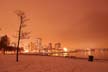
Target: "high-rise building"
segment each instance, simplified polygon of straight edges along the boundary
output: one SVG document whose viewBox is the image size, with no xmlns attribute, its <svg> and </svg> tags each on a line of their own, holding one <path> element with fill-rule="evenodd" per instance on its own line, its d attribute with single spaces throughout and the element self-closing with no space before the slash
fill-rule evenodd
<svg viewBox="0 0 108 72">
<path fill-rule="evenodd" d="M 29 50 L 31 52 L 37 51 L 35 49 L 35 43 L 31 42 L 28 44 Z"/>
<path fill-rule="evenodd" d="M 61 48 L 61 43 L 55 43 L 55 49 L 57 49 Z"/>
<path fill-rule="evenodd" d="M 52 49 L 52 43 L 49 43 L 48 45 L 48 49 Z"/>
<path fill-rule="evenodd" d="M 42 39 L 40 38 L 36 38 L 36 47 L 39 52 L 40 52 L 40 51 L 42 48 Z"/>
</svg>

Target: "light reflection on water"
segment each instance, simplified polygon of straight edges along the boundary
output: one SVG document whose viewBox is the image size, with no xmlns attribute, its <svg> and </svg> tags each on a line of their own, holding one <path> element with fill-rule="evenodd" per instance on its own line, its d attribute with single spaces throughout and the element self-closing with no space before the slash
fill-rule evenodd
<svg viewBox="0 0 108 72">
<path fill-rule="evenodd" d="M 88 57 L 90 54 L 94 56 L 94 59 L 108 59 L 108 50 L 95 50 L 91 51 L 79 51 L 74 53 L 70 53 L 71 57 L 72 56 L 83 58 L 88 58 Z"/>
</svg>

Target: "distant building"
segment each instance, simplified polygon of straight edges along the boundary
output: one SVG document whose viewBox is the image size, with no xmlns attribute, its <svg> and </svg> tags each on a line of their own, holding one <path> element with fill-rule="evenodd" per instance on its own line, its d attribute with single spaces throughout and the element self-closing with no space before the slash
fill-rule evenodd
<svg viewBox="0 0 108 72">
<path fill-rule="evenodd" d="M 57 49 L 61 48 L 61 43 L 55 43 L 55 49 Z"/>
<path fill-rule="evenodd" d="M 40 38 L 36 38 L 35 43 L 36 41 L 36 47 L 39 52 L 40 52 L 40 51 L 42 48 L 42 39 Z"/>
<path fill-rule="evenodd" d="M 49 43 L 48 45 L 48 49 L 52 49 L 52 43 Z"/>
<path fill-rule="evenodd" d="M 28 48 L 29 50 L 27 51 L 31 52 L 35 52 L 36 51 L 36 47 L 35 43 L 31 42 L 28 44 Z"/>
</svg>

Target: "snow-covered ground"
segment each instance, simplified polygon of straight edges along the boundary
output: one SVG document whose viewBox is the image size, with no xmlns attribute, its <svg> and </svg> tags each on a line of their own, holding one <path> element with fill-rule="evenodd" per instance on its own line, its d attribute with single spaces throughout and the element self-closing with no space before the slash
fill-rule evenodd
<svg viewBox="0 0 108 72">
<path fill-rule="evenodd" d="M 0 72 L 108 72 L 108 61 L 104 61 L 96 60 L 92 62 L 87 61 L 89 60 L 83 59 L 74 59 L 70 58 L 58 57 L 42 56 L 28 55 L 20 55 L 19 58 L 19 62 L 14 61 L 16 60 L 15 57 L 16 59 L 15 55 L 0 55 Z"/>
</svg>

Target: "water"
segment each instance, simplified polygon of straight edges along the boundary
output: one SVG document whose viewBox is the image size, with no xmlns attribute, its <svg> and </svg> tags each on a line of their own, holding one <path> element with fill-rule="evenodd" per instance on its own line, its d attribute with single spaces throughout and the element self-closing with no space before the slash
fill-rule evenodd
<svg viewBox="0 0 108 72">
<path fill-rule="evenodd" d="M 95 49 L 97 50 L 87 51 L 79 51 L 74 53 L 70 53 L 70 56 L 73 56 L 83 58 L 88 58 L 89 55 L 93 55 L 94 57 L 94 59 L 108 59 L 108 50 L 106 49 Z"/>
</svg>

